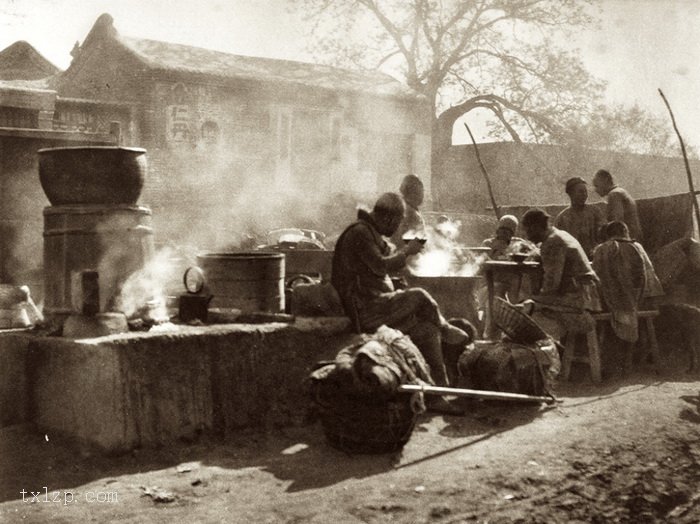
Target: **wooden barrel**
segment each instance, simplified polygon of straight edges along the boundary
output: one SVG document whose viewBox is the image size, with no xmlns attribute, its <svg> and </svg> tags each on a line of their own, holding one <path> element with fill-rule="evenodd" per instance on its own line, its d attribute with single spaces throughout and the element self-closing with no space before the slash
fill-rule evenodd
<svg viewBox="0 0 700 524">
<path fill-rule="evenodd" d="M 246 312 L 262 311 L 276 313 L 283 312 L 285 307 L 284 285 L 285 275 L 285 254 L 266 252 L 238 252 L 236 253 L 205 253 L 197 256 L 197 263 L 204 273 L 205 283 L 209 293 L 213 296 L 211 307 L 220 308 L 236 308 Z"/>
<path fill-rule="evenodd" d="M 44 311 L 48 317 L 64 316 L 81 308 L 79 286 L 81 272 L 89 270 L 97 271 L 99 276 L 100 311 L 109 311 L 123 284 L 130 275 L 143 268 L 153 255 L 153 231 L 151 225 L 151 212 L 148 208 L 137 206 L 116 206 L 83 205 L 79 206 L 52 206 L 44 209 L 44 284 L 45 288 Z"/>
</svg>

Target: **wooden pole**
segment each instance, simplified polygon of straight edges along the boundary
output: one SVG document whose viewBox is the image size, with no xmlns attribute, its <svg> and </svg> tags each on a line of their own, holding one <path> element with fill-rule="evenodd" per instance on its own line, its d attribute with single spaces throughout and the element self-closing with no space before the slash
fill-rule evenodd
<svg viewBox="0 0 700 524">
<path fill-rule="evenodd" d="M 481 170 L 486 182 L 488 191 L 492 206 L 496 215 L 497 219 L 501 219 L 500 210 L 496 203 L 491 184 L 489 176 L 481 159 L 478 147 L 475 140 L 473 135 L 469 127 L 465 121 L 464 125 L 472 141 L 476 156 L 478 162 Z"/>
<path fill-rule="evenodd" d="M 398 391 L 411 393 L 422 392 L 426 394 L 441 395 L 451 395 L 492 400 L 523 401 L 530 402 L 535 401 L 550 404 L 556 401 L 555 397 L 540 396 L 536 396 L 514 393 L 456 388 L 443 387 L 426 385 L 422 386 L 418 385 L 405 384 L 399 386 Z"/>
<path fill-rule="evenodd" d="M 695 212 L 696 226 L 700 228 L 700 208 L 698 204 L 697 195 L 698 194 L 695 190 L 693 180 L 685 147 L 684 142 L 676 124 L 676 122 L 672 111 L 670 105 L 660 87 L 658 90 L 669 112 L 672 121 L 673 127 L 678 137 L 680 144 L 686 170 L 690 194 L 693 199 L 693 203 Z"/>
</svg>

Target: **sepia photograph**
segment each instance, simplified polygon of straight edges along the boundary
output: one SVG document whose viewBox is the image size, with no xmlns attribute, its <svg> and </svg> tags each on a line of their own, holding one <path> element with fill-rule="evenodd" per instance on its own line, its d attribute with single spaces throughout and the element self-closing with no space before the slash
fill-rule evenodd
<svg viewBox="0 0 700 524">
<path fill-rule="evenodd" d="M 0 523 L 403 523 L 408 524 L 699 523 L 700 511 L 700 0 L 0 0 Z"/>
</svg>

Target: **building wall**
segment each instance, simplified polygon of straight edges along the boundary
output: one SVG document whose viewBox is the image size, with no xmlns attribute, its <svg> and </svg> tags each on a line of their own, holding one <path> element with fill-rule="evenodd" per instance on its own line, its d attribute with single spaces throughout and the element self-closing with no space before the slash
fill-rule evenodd
<svg viewBox="0 0 700 524">
<path fill-rule="evenodd" d="M 9 137 L 0 137 L 0 282 L 29 285 L 33 295 L 39 300 L 42 294 L 43 278 L 42 268 L 43 264 L 43 210 L 49 203 L 41 187 L 38 172 L 38 158 L 36 152 L 40 148 L 76 145 L 66 142 Z"/>
<path fill-rule="evenodd" d="M 402 177 L 412 172 L 421 177 L 430 188 L 430 119 L 428 104 L 419 100 L 405 100 L 277 84 L 263 81 L 214 78 L 175 71 L 149 70 L 112 38 L 95 38 L 90 45 L 85 45 L 59 83 L 59 96 L 131 103 L 129 132 L 123 135 L 122 144 L 144 147 L 148 150 L 149 171 L 141 202 L 153 208 L 156 237 L 165 242 L 187 243 L 201 246 L 234 243 L 241 234 L 286 226 L 311 227 L 328 232 L 343 226 L 323 218 L 324 212 L 341 193 L 349 210 L 342 223 L 350 221 L 358 200 L 372 201 L 380 191 L 396 190 Z"/>
<path fill-rule="evenodd" d="M 0 88 L 0 127 L 16 127 L 50 129 L 52 120 L 56 96 L 55 91 L 4 88 Z"/>
<path fill-rule="evenodd" d="M 90 46 L 83 46 L 67 70 L 58 77 L 56 88 L 60 96 L 118 102 L 129 102 L 142 103 L 149 95 L 148 72 L 144 64 L 114 40 L 107 38 L 95 40 Z"/>
<path fill-rule="evenodd" d="M 658 157 L 554 146 L 508 143 L 479 144 L 480 156 L 490 177 L 497 205 L 517 205 L 540 206 L 550 204 L 563 204 L 569 202 L 564 190 L 565 180 L 578 175 L 589 181 L 598 169 L 607 169 L 614 177 L 617 183 L 628 190 L 636 198 L 647 198 L 689 191 L 683 158 Z M 485 182 L 471 145 L 451 146 L 441 166 L 433 175 L 434 195 L 440 209 L 460 211 L 482 212 L 491 206 Z M 700 162 L 691 160 L 691 171 L 700 173 Z M 589 199 L 592 203 L 601 200 L 591 188 Z"/>
<path fill-rule="evenodd" d="M 148 149 L 149 173 L 141 202 L 153 208 L 156 234 L 161 240 L 204 246 L 233 244 L 246 232 L 260 233 L 276 227 L 309 227 L 331 232 L 351 220 L 357 200 L 372 201 L 379 192 L 396 190 L 402 177 L 414 171 L 430 185 L 428 120 L 423 105 L 338 93 L 319 92 L 306 88 L 289 89 L 243 82 L 222 84 L 187 81 L 167 77 L 154 82 L 150 99 L 144 107 L 146 126 L 133 134 L 141 139 L 131 143 Z M 355 195 L 348 214 L 336 224 L 326 219 L 323 211 L 340 193 Z"/>
<path fill-rule="evenodd" d="M 128 107 L 103 104 L 95 104 L 58 98 L 52 113 L 51 124 L 51 129 L 58 131 L 65 131 L 83 133 L 97 133 L 108 134 L 112 131 L 111 127 L 115 122 L 119 124 L 121 139 L 122 143 L 130 143 L 135 132 L 132 122 L 132 110 Z"/>
</svg>

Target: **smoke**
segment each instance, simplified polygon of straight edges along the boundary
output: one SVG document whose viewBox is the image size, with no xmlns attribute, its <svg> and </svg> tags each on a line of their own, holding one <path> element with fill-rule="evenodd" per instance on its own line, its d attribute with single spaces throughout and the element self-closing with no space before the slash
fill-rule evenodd
<svg viewBox="0 0 700 524">
<path fill-rule="evenodd" d="M 433 228 L 426 228 L 425 235 L 427 239 L 424 250 L 410 260 L 409 269 L 414 275 L 426 277 L 451 276 L 475 276 L 478 272 L 482 263 L 488 256 L 483 253 L 475 253 L 458 245 L 457 240 L 460 234 L 461 222 L 449 220 L 446 216 L 442 218 Z M 412 232 L 407 232 L 405 237 L 413 237 L 418 235 Z"/>
<path fill-rule="evenodd" d="M 145 266 L 131 274 L 121 286 L 119 293 L 114 302 L 114 309 L 122 312 L 129 318 L 141 313 L 146 308 L 145 314 L 156 320 L 167 320 L 169 316 L 166 308 L 168 285 L 176 271 L 173 261 L 176 257 L 175 251 L 169 248 L 165 248 L 156 253 L 150 260 L 146 262 Z"/>
<path fill-rule="evenodd" d="M 234 154 L 235 148 L 219 146 L 204 150 L 198 147 L 192 152 L 157 150 L 149 154 L 149 163 L 152 167 L 142 199 L 145 205 L 152 207 L 157 242 L 170 241 L 179 246 L 190 246 L 199 251 L 224 251 L 237 249 L 250 244 L 265 244 L 267 231 L 291 227 L 313 229 L 324 233 L 332 241 L 355 217 L 358 203 L 372 203 L 376 195 L 362 195 L 346 191 L 346 186 L 329 175 L 320 175 L 318 169 L 310 167 L 307 173 L 300 166 L 301 175 L 275 173 L 274 158 L 266 157 L 242 161 L 239 154 Z"/>
<path fill-rule="evenodd" d="M 2 209 L 2 223 L 0 223 L 0 235 L 2 235 L 2 248 L 0 252 L 0 281 L 30 286 L 32 295 L 36 298 L 38 303 L 43 302 L 43 274 L 41 270 L 43 264 L 42 249 L 42 210 L 48 203 L 39 182 L 38 173 L 38 163 L 35 150 L 37 146 L 36 141 L 29 144 L 19 140 L 8 139 L 2 143 L 1 157 L 3 166 Z"/>
</svg>

